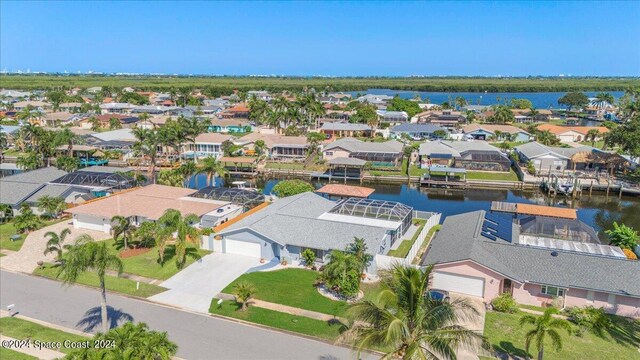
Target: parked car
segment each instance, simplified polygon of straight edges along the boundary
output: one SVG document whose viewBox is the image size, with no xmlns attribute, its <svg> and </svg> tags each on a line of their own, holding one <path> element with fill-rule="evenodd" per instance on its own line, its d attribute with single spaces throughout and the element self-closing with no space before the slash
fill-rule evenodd
<svg viewBox="0 0 640 360">
<path fill-rule="evenodd" d="M 426 295 L 429 299 L 438 301 L 442 301 L 445 302 L 450 300 L 448 291 L 435 289 L 430 289 L 432 290 L 427 291 Z"/>
</svg>

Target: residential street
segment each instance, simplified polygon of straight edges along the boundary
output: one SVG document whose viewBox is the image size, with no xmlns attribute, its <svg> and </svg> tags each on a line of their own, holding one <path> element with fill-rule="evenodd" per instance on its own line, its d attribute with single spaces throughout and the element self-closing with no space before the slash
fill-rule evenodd
<svg viewBox="0 0 640 360">
<path fill-rule="evenodd" d="M 122 318 L 132 317 L 134 321 L 147 323 L 154 330 L 167 331 L 171 340 L 179 345 L 177 356 L 187 359 L 352 359 L 356 356 L 348 349 L 300 337 L 211 317 L 177 310 L 109 293 L 108 302 L 115 310 L 111 312 Z M 60 283 L 46 279 L 0 271 L 0 306 L 4 309 L 10 304 L 15 304 L 14 310 L 23 315 L 67 327 L 89 330 L 77 325 L 84 318 L 84 324 L 97 325 L 92 331 L 100 327 L 92 321 L 94 317 L 86 318 L 85 314 L 99 305 L 99 295 L 96 290 L 75 286 L 63 288 Z"/>
</svg>

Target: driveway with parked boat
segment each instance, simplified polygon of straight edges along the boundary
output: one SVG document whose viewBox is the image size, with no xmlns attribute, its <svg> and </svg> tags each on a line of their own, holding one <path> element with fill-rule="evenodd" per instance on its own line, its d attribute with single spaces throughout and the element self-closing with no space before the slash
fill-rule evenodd
<svg viewBox="0 0 640 360">
<path fill-rule="evenodd" d="M 212 253 L 203 257 L 159 285 L 169 289 L 148 299 L 189 310 L 208 313 L 211 300 L 215 296 L 238 277 L 259 264 L 259 258 L 233 254 Z"/>
</svg>

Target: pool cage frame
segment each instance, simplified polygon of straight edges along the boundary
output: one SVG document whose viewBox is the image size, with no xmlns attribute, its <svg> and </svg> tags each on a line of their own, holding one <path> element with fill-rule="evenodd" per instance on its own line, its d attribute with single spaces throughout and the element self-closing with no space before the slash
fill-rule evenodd
<svg viewBox="0 0 640 360">
<path fill-rule="evenodd" d="M 98 187 L 108 189 L 113 189 L 120 190 L 133 188 L 137 185 L 135 179 L 119 173 L 91 172 L 93 171 L 76 171 L 62 176 L 52 181 L 53 184 L 62 184 L 92 187 Z"/>
<path fill-rule="evenodd" d="M 237 205 L 240 205 L 249 209 L 257 206 L 264 202 L 265 202 L 265 195 L 256 191 L 243 189 L 208 186 L 201 189 L 197 192 L 191 195 L 191 197 L 221 201 L 227 201 Z"/>
</svg>

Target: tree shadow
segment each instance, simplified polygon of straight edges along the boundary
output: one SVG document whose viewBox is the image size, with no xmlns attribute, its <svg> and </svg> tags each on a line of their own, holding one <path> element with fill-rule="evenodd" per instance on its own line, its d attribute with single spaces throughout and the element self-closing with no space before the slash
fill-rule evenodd
<svg viewBox="0 0 640 360">
<path fill-rule="evenodd" d="M 600 337 L 604 337 L 604 333 L 608 334 L 616 343 L 625 346 L 640 347 L 640 321 L 611 315 L 611 320 L 612 324 L 611 327 L 594 333 Z"/>
<path fill-rule="evenodd" d="M 505 353 L 522 358 L 528 358 L 529 354 L 523 349 L 516 347 L 512 342 L 506 341 L 502 341 L 497 345 L 493 345 L 494 350 L 500 353 Z"/>
<path fill-rule="evenodd" d="M 176 258 L 176 250 L 175 245 L 170 245 L 165 248 L 164 252 L 163 263 L 160 263 L 162 267 L 166 263 Z M 196 261 L 200 260 L 203 257 L 199 253 L 197 248 L 193 247 L 187 247 L 186 252 L 186 257 L 194 259 Z"/>
<path fill-rule="evenodd" d="M 82 319 L 75 325 L 83 329 L 83 331 L 90 332 L 98 328 L 102 325 L 101 312 L 101 307 L 97 306 L 86 311 Z M 109 324 L 109 329 L 117 327 L 121 323 L 134 321 L 134 317 L 120 309 L 115 309 L 111 306 L 107 306 L 107 316 Z"/>
</svg>

